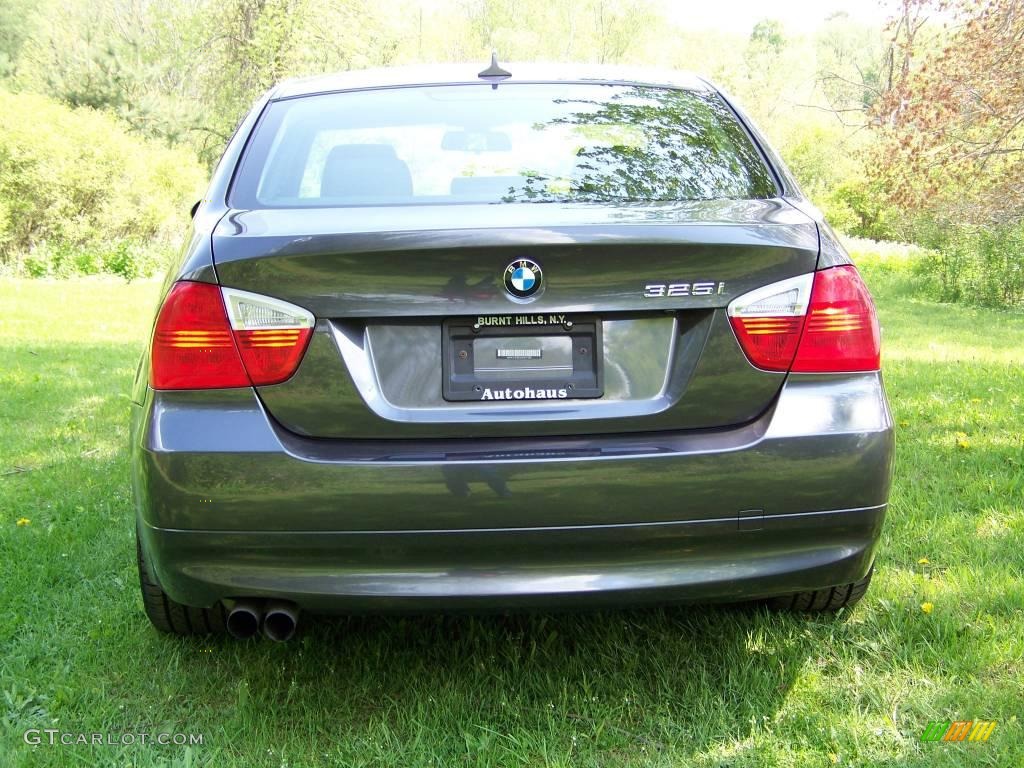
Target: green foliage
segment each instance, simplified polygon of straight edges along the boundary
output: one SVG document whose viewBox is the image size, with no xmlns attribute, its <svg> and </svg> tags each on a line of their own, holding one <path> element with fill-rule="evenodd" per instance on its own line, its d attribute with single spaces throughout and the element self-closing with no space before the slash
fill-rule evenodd
<svg viewBox="0 0 1024 768">
<path fill-rule="evenodd" d="M 777 145 L 788 166 L 800 182 L 803 192 L 817 204 L 834 228 L 847 234 L 881 240 L 897 239 L 907 234 L 898 231 L 895 226 L 902 218 L 878 182 L 867 178 L 862 167 L 862 152 L 868 134 L 854 134 L 833 118 L 819 112 L 812 116 L 802 115 L 800 120 L 784 122 L 777 132 Z"/>
<path fill-rule="evenodd" d="M 934 298 L 931 289 L 922 273 L 923 265 L 937 256 L 936 252 L 914 245 L 856 237 L 848 237 L 843 242 L 859 270 L 873 290 L 895 293 L 905 297 Z"/>
<path fill-rule="evenodd" d="M 781 23 L 777 20 L 763 19 L 755 24 L 750 36 L 750 43 L 770 53 L 773 52 L 777 54 L 782 50 L 785 44 L 785 37 Z"/>
<path fill-rule="evenodd" d="M 71 105 L 87 105 L 111 110 L 143 134 L 190 145 L 206 165 L 213 165 L 241 115 L 262 92 L 281 79 L 325 72 L 424 61 L 485 61 L 492 48 L 498 48 L 504 61 L 537 59 L 615 62 L 643 58 L 647 40 L 660 24 L 654 0 L 464 0 L 422 5 L 417 2 L 378 3 L 373 0 L 170 0 L 160 3 L 125 0 L 68 1 L 27 38 L 19 57 L 18 87 L 52 96 Z"/>
<path fill-rule="evenodd" d="M 830 15 L 816 36 L 817 77 L 827 104 L 836 111 L 837 115 L 851 118 L 849 122 L 856 123 L 857 114 L 872 105 L 880 94 L 885 51 L 882 30 L 856 22 L 843 11 Z"/>
<path fill-rule="evenodd" d="M 846 243 L 859 268 L 869 276 L 872 282 L 897 287 L 901 293 L 927 299 L 988 307 L 1024 307 L 1024 224 L 980 229 L 957 228 L 928 217 L 919 217 L 910 227 L 912 237 L 923 246 L 912 246 L 854 238 Z"/>
<path fill-rule="evenodd" d="M 0 78 L 13 74 L 24 43 L 35 31 L 40 13 L 48 4 L 47 0 L 3 0 L 0 4 Z"/>
<path fill-rule="evenodd" d="M 8 271 L 22 269 L 34 274 L 54 274 L 114 272 L 131 278 L 152 269 L 160 251 L 168 249 L 179 237 L 190 203 L 201 194 L 205 174 L 188 151 L 167 148 L 128 133 L 125 126 L 111 116 L 88 108 L 71 109 L 39 95 L 0 93 L 0 261 Z"/>
<path fill-rule="evenodd" d="M 85 37 L 72 49 L 54 51 L 61 64 L 47 77 L 47 92 L 58 96 L 60 100 L 73 107 L 90 107 L 96 109 L 108 109 L 119 112 L 128 108 L 131 92 L 137 88 L 137 74 L 127 59 L 128 55 L 111 41 Z"/>
<path fill-rule="evenodd" d="M 426 17 L 424 26 L 406 30 L 406 34 L 415 42 L 417 57 L 483 61 L 492 48 L 498 50 L 504 61 L 542 60 L 583 60 L 604 63 L 621 62 L 642 54 L 652 26 L 661 20 L 652 0 L 579 0 L 571 3 L 546 0 L 465 0 L 458 5 L 458 14 L 448 7 Z"/>
<path fill-rule="evenodd" d="M 173 143 L 187 143 L 199 147 L 209 134 L 209 106 L 204 116 L 199 84 L 206 81 L 205 71 L 219 71 L 210 46 L 210 36 L 216 27 L 206 4 L 175 0 L 165 3 L 135 3 L 128 0 L 92 0 L 88 2 L 65 2 L 58 12 L 46 13 L 46 24 L 41 24 L 23 45 L 12 87 L 44 94 L 71 106 L 88 106 L 113 112 L 137 132 Z"/>
<path fill-rule="evenodd" d="M 848 176 L 857 172 L 857 164 L 845 144 L 845 133 L 840 125 L 834 121 L 821 119 L 815 120 L 805 119 L 782 126 L 776 139 L 779 149 L 791 171 L 796 175 L 805 194 L 821 204 L 824 197 Z"/>
<path fill-rule="evenodd" d="M 779 120 L 783 109 L 794 100 L 803 98 L 806 94 L 799 80 L 806 80 L 806 67 L 803 63 L 805 54 L 803 41 L 789 40 L 784 36 L 781 24 L 773 20 L 763 20 L 754 26 L 749 39 L 741 50 L 743 55 L 738 63 L 739 73 L 733 76 L 733 88 L 742 105 L 761 123 L 784 131 L 785 120 Z"/>
<path fill-rule="evenodd" d="M 832 225 L 852 235 L 881 240 L 903 239 L 906 233 L 901 233 L 898 227 L 903 218 L 902 214 L 890 201 L 878 182 L 857 173 L 840 181 L 825 194 L 822 207 L 827 216 L 836 218 Z"/>
<path fill-rule="evenodd" d="M 89 246 L 74 246 L 66 243 L 54 244 L 44 241 L 21 259 L 20 269 L 31 277 L 49 277 L 66 278 L 78 275 L 114 274 L 129 281 L 142 277 L 151 276 L 169 261 L 174 247 L 162 242 L 142 242 L 131 238 Z"/>
<path fill-rule="evenodd" d="M 1024 222 L 984 227 L 972 227 L 939 219 L 934 216 L 922 215 L 913 220 L 909 236 L 930 248 L 932 256 L 919 264 L 917 271 L 925 285 L 927 294 L 940 300 L 995 307 L 1024 307 Z"/>
</svg>

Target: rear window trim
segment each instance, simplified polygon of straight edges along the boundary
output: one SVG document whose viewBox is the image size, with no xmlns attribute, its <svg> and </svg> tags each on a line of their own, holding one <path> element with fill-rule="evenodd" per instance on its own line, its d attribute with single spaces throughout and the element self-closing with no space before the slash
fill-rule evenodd
<svg viewBox="0 0 1024 768">
<path fill-rule="evenodd" d="M 355 92 L 379 91 L 416 88 L 471 86 L 489 86 L 495 88 L 522 85 L 604 85 L 626 87 L 643 87 L 696 93 L 721 95 L 717 89 L 705 82 L 706 87 L 700 88 L 654 82 L 630 80 L 576 78 L 578 79 L 519 79 L 505 80 L 498 83 L 489 83 L 481 80 L 437 81 L 414 83 L 376 85 L 324 89 L 289 95 L 271 96 L 267 101 L 274 102 L 281 102 L 317 96 Z"/>
<path fill-rule="evenodd" d="M 730 100 L 714 86 L 702 79 L 705 88 L 686 87 L 677 85 L 630 80 L 584 79 L 525 79 L 490 83 L 478 80 L 466 81 L 393 84 L 322 90 L 276 97 L 272 93 L 263 105 L 261 112 L 245 139 L 245 143 L 236 160 L 225 196 L 227 208 L 238 210 L 232 202 L 242 167 L 248 157 L 258 133 L 266 120 L 272 104 L 322 96 L 338 94 L 440 87 L 487 86 L 496 89 L 503 86 L 528 85 L 591 85 L 651 88 L 709 95 L 719 99 L 728 109 L 756 151 L 764 167 L 768 170 L 775 189 L 774 199 L 785 197 L 786 191 L 778 171 L 768 157 L 762 145 Z M 517 201 L 512 203 L 499 201 L 485 202 L 464 201 L 460 202 L 372 203 L 355 203 L 342 206 L 323 206 L 322 208 L 404 208 L 424 206 L 474 205 L 513 205 L 562 204 L 557 201 Z M 622 201 L 619 205 L 636 205 L 662 203 L 672 201 Z M 615 205 L 611 203 L 587 202 L 582 205 Z"/>
</svg>

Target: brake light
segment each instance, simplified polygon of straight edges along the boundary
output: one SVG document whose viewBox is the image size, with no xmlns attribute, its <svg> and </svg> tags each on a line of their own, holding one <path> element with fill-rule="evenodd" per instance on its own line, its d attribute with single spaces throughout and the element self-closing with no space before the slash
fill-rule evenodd
<svg viewBox="0 0 1024 768">
<path fill-rule="evenodd" d="M 273 298 L 224 287 L 222 291 L 237 345 L 245 368 L 253 384 L 259 386 L 279 383 L 291 377 L 299 365 L 311 336 L 315 318 L 310 312 L 298 306 Z"/>
<path fill-rule="evenodd" d="M 792 370 L 796 372 L 838 372 L 871 371 L 880 369 L 880 330 L 874 305 L 867 288 L 854 266 L 838 266 L 816 273 L 806 322 Z"/>
<path fill-rule="evenodd" d="M 205 283 L 182 281 L 174 285 L 164 301 L 157 320 L 152 343 L 150 382 L 154 389 L 196 389 L 229 388 L 279 383 L 292 375 L 300 362 L 312 332 L 314 317 L 302 308 L 271 298 Z"/>
<path fill-rule="evenodd" d="M 238 354 L 224 307 L 219 287 L 208 283 L 180 282 L 172 287 L 161 308 L 156 324 L 152 344 L 150 384 L 155 389 L 205 389 L 249 386 L 250 382 Z"/>
<path fill-rule="evenodd" d="M 788 371 L 796 353 L 814 279 L 814 275 L 809 273 L 772 284 L 747 293 L 730 303 L 728 313 L 735 333 L 750 362 L 758 368 L 774 371 Z"/>
<path fill-rule="evenodd" d="M 737 298 L 729 305 L 728 312 L 735 334 L 751 363 L 764 370 L 806 372 L 844 372 L 878 370 L 880 366 L 880 334 L 873 304 L 866 288 L 854 266 L 839 266 L 771 284 Z"/>
</svg>

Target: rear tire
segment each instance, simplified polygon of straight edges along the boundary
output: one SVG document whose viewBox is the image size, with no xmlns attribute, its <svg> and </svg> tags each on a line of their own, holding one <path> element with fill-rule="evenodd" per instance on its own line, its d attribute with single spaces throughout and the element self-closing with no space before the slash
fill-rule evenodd
<svg viewBox="0 0 1024 768">
<path fill-rule="evenodd" d="M 136 543 L 138 568 L 143 604 L 147 618 L 157 630 L 165 633 L 186 636 L 221 634 L 226 631 L 226 611 L 219 602 L 210 608 L 197 608 L 181 604 L 173 600 L 165 593 L 147 567 L 138 533 Z"/>
<path fill-rule="evenodd" d="M 769 606 L 774 609 L 809 613 L 834 612 L 845 607 L 851 607 L 861 600 L 867 590 L 873 576 L 873 564 L 867 574 L 861 579 L 851 584 L 775 597 L 768 600 Z"/>
</svg>

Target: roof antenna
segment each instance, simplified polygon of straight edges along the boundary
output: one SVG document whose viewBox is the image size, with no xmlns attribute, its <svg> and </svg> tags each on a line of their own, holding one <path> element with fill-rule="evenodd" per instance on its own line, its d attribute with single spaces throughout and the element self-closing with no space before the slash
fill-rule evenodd
<svg viewBox="0 0 1024 768">
<path fill-rule="evenodd" d="M 492 52 L 490 65 L 484 70 L 478 73 L 479 78 L 491 81 L 492 89 L 496 89 L 499 81 L 509 78 L 511 74 L 510 72 L 501 68 L 498 63 L 496 50 Z"/>
</svg>

